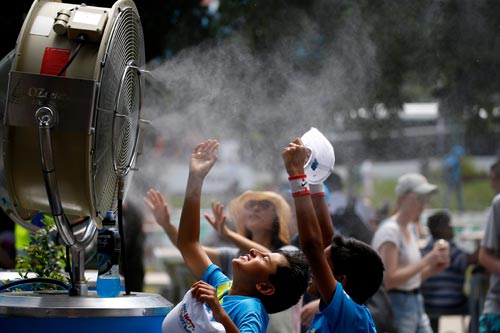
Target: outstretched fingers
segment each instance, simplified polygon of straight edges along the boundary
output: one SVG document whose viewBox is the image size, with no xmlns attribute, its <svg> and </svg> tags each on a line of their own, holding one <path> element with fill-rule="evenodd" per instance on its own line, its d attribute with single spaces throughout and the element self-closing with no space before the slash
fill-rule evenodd
<svg viewBox="0 0 500 333">
<path fill-rule="evenodd" d="M 209 139 L 199 144 L 193 149 L 190 164 L 190 172 L 192 175 L 196 175 L 202 178 L 204 178 L 208 173 L 217 160 L 217 155 L 219 144 L 218 140 Z"/>
<path fill-rule="evenodd" d="M 222 236 L 224 236 L 224 229 L 226 225 L 226 217 L 224 213 L 224 206 L 221 202 L 212 201 L 211 204 L 213 215 L 213 217 L 208 214 L 209 213 L 204 213 L 204 217 L 217 232 Z"/>
<path fill-rule="evenodd" d="M 153 214 L 157 223 L 161 226 L 168 226 L 170 223 L 170 213 L 166 201 L 161 193 L 155 189 L 151 188 L 151 189 L 147 191 L 146 195 L 144 198 L 145 203 Z"/>
<path fill-rule="evenodd" d="M 217 151 L 219 144 L 220 143 L 216 140 L 212 139 L 208 139 L 208 140 L 202 142 L 197 145 L 193 150 L 193 154 L 212 154 Z"/>
</svg>

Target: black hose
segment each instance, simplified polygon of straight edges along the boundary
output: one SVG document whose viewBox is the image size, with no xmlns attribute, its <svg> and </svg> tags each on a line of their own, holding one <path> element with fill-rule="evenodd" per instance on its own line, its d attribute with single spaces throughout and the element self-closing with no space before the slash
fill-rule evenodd
<svg viewBox="0 0 500 333">
<path fill-rule="evenodd" d="M 67 290 L 70 290 L 70 285 L 58 280 L 49 278 L 43 278 L 37 277 L 39 278 L 29 278 L 20 280 L 16 280 L 5 284 L 0 286 L 0 292 L 3 292 L 8 289 L 12 288 L 16 286 L 29 284 L 40 283 L 55 285 L 59 286 Z"/>
</svg>

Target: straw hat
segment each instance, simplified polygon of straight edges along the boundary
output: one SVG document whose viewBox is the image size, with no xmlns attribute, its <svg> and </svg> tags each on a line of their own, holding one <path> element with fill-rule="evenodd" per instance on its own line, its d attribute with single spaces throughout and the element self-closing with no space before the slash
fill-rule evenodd
<svg viewBox="0 0 500 333">
<path fill-rule="evenodd" d="M 237 232 L 243 235 L 247 236 L 247 231 L 245 227 L 245 203 L 250 200 L 255 200 L 259 201 L 264 200 L 269 200 L 274 205 L 279 224 L 279 233 L 278 237 L 281 242 L 285 244 L 290 244 L 289 226 L 291 219 L 291 208 L 285 199 L 277 193 L 272 191 L 249 191 L 244 192 L 229 203 L 228 209 L 230 217 L 236 228 Z"/>
</svg>

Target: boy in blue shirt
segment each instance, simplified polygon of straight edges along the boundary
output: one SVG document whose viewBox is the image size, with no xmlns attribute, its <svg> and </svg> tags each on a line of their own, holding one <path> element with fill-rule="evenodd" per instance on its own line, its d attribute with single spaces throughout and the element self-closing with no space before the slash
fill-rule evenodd
<svg viewBox="0 0 500 333">
<path fill-rule="evenodd" d="M 308 268 L 305 258 L 299 251 L 291 252 L 279 252 L 265 253 L 252 249 L 250 253 L 233 260 L 233 281 L 224 275 L 219 267 L 212 263 L 199 242 L 200 228 L 200 202 L 202 187 L 204 179 L 216 161 L 219 143 L 215 140 L 208 140 L 199 144 L 193 149 L 190 162 L 185 198 L 181 215 L 178 235 L 177 244 L 186 264 L 197 278 L 202 280 L 193 285 L 192 294 L 195 299 L 208 305 L 212 311 L 214 319 L 223 325 L 227 332 L 266 332 L 268 320 L 268 313 L 275 313 L 288 308 L 297 303 L 307 286 Z"/>
<path fill-rule="evenodd" d="M 308 184 L 304 169 L 307 153 L 307 149 L 302 143 L 300 139 L 296 139 L 283 150 L 283 157 L 286 169 L 288 173 L 296 210 L 300 244 L 310 265 L 313 278 L 308 288 L 309 293 L 317 293 L 320 297 L 320 313 L 315 315 L 307 332 L 313 333 L 328 332 L 377 332 L 369 310 L 363 303 L 377 291 L 382 282 L 384 268 L 380 256 L 367 244 L 354 239 L 345 239 L 339 236 L 333 238 L 333 229 L 327 206 L 322 191 L 323 184 Z"/>
</svg>

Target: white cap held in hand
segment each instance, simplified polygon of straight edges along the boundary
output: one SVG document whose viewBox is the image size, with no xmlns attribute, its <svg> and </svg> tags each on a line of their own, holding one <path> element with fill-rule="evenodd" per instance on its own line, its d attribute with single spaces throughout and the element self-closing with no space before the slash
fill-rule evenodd
<svg viewBox="0 0 500 333">
<path fill-rule="evenodd" d="M 162 333 L 184 333 L 188 332 L 192 333 L 196 332 L 205 333 L 225 333 L 225 329 L 221 323 L 213 320 L 213 316 L 211 310 L 205 303 L 201 303 L 192 297 L 191 290 L 188 290 L 183 298 L 167 315 L 163 321 L 162 326 Z"/>
<path fill-rule="evenodd" d="M 323 183 L 333 171 L 335 162 L 335 156 L 333 146 L 328 140 L 318 129 L 311 127 L 311 129 L 302 136 L 301 140 L 304 145 L 310 152 L 309 157 L 304 167 L 309 183 L 314 184 Z"/>
</svg>

